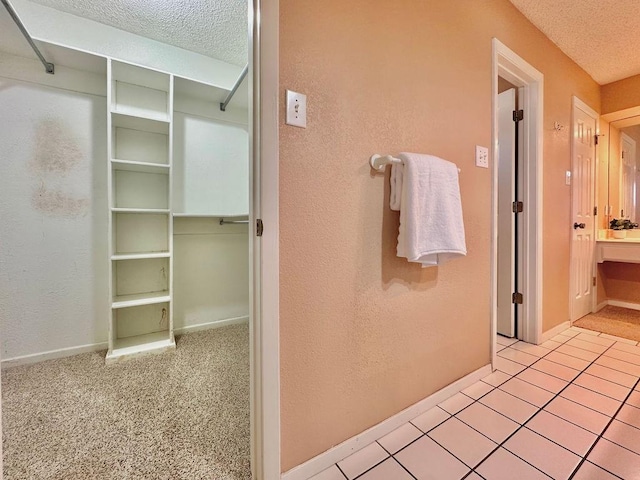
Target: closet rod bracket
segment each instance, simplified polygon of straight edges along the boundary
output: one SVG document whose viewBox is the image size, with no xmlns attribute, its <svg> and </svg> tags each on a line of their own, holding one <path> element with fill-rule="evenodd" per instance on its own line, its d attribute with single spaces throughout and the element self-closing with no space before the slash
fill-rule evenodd
<svg viewBox="0 0 640 480">
<path fill-rule="evenodd" d="M 47 61 L 42 54 L 34 42 L 26 28 L 13 8 L 9 2 L 9 0 L 0 0 L 19 29 L 24 36 L 31 47 L 45 68 L 46 73 L 51 74 L 55 74 L 55 67 L 53 63 Z"/>
</svg>

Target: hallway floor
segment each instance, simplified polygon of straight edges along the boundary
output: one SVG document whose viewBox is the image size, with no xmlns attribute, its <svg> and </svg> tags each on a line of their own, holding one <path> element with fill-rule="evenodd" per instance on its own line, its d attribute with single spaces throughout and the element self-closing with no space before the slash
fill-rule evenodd
<svg viewBox="0 0 640 480">
<path fill-rule="evenodd" d="M 640 346 L 635 342 L 573 327 L 539 346 L 499 337 L 497 368 L 495 372 L 396 430 L 314 477 L 313 480 L 369 480 L 452 479 L 487 480 L 572 479 L 579 480 L 640 479 Z"/>
</svg>

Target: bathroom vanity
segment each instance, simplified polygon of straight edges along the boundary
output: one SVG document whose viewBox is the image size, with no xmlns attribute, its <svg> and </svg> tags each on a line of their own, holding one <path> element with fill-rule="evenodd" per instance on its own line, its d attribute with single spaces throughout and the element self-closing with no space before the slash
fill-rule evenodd
<svg viewBox="0 0 640 480">
<path fill-rule="evenodd" d="M 637 234 L 630 235 L 631 231 L 627 231 L 627 237 L 623 239 L 604 238 L 596 240 L 596 259 L 597 263 L 602 263 L 606 261 L 632 263 L 640 264 L 640 229 Z"/>
</svg>

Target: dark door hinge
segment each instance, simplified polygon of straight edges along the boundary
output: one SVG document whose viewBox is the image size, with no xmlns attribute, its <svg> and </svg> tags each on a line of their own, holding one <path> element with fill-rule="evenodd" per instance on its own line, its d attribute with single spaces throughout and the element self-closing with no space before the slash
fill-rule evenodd
<svg viewBox="0 0 640 480">
<path fill-rule="evenodd" d="M 515 304 L 523 304 L 523 294 L 521 293 L 517 293 L 517 292 L 512 294 L 512 303 Z"/>
<path fill-rule="evenodd" d="M 260 238 L 263 234 L 264 227 L 262 219 L 257 219 L 256 222 L 256 235 Z"/>
<path fill-rule="evenodd" d="M 598 145 L 599 141 L 599 137 L 596 133 L 596 135 L 594 135 L 594 141 L 595 145 Z"/>
<path fill-rule="evenodd" d="M 594 206 L 593 215 L 596 216 L 598 215 L 598 207 L 596 206 Z"/>
<path fill-rule="evenodd" d="M 596 286 L 596 277 L 593 277 L 592 280 L 592 285 L 595 286 Z"/>
<path fill-rule="evenodd" d="M 513 121 L 516 122 L 522 121 L 524 118 L 524 111 L 522 110 L 514 110 L 513 113 Z"/>
<path fill-rule="evenodd" d="M 512 202 L 512 209 L 513 213 L 522 213 L 523 211 L 523 202 L 519 201 L 515 201 L 517 202 Z"/>
</svg>

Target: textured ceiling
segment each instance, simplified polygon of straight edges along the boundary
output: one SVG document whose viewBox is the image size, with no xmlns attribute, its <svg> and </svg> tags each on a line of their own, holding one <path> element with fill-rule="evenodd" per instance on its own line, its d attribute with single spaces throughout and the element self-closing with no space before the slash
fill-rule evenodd
<svg viewBox="0 0 640 480">
<path fill-rule="evenodd" d="M 564 52 L 593 77 L 599 84 L 605 84 L 635 75 L 640 74 L 640 0 L 510 0 L 523 14 Z"/>
<path fill-rule="evenodd" d="M 247 0 L 58 0 L 30 0 L 36 3 L 92 20 L 168 44 L 192 51 L 230 63 L 245 66 L 248 58 L 248 39 Z"/>
</svg>

